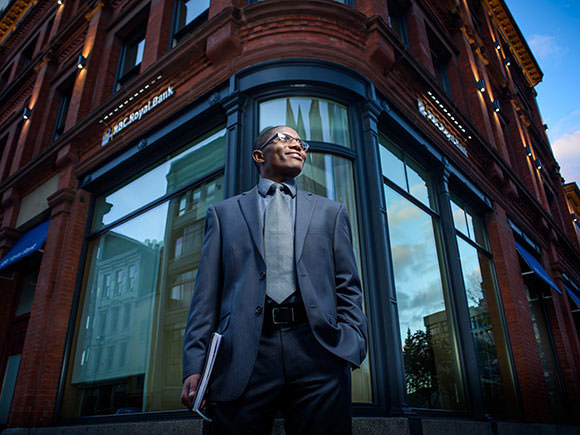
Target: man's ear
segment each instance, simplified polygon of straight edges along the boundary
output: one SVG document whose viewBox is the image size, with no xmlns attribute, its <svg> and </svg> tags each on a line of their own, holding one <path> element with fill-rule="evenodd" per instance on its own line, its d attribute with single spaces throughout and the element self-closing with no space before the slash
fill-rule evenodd
<svg viewBox="0 0 580 435">
<path fill-rule="evenodd" d="M 256 164 L 260 165 L 264 163 L 264 154 L 262 150 L 261 150 L 255 149 L 257 150 L 253 150 L 252 154 L 252 158 Z"/>
</svg>

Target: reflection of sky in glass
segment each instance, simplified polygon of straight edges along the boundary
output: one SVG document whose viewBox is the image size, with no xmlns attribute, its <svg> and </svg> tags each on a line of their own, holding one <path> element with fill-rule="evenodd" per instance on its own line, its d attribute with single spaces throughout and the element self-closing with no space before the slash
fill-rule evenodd
<svg viewBox="0 0 580 435">
<path fill-rule="evenodd" d="M 460 237 L 457 237 L 465 288 L 467 293 L 468 304 L 471 308 L 479 305 L 479 301 L 484 297 L 482 286 L 483 282 L 477 250 Z"/>
<path fill-rule="evenodd" d="M 384 187 L 387 201 L 388 222 L 397 297 L 402 340 L 406 337 L 408 328 L 412 333 L 418 330 L 425 330 L 424 319 L 428 315 L 445 310 L 444 300 L 433 225 L 431 217 L 388 187 Z"/>
<path fill-rule="evenodd" d="M 381 145 L 379 148 L 382 172 L 384 176 L 427 206 L 431 206 L 428 186 L 424 177 L 420 175 L 423 171 L 419 169 L 418 165 L 408 158 L 406 164 L 402 154 L 396 147 L 390 146 L 388 141 L 381 136 Z"/>
<path fill-rule="evenodd" d="M 385 146 L 379 147 L 382 172 L 383 175 L 403 189 L 407 190 L 404 165 L 400 156 L 396 156 L 391 151 L 386 149 Z"/>
<path fill-rule="evenodd" d="M 192 154 L 221 137 L 225 137 L 225 130 L 221 130 L 210 136 L 183 152 L 168 160 L 112 193 L 106 196 L 97 199 L 95 207 L 95 221 L 93 224 L 93 229 L 97 229 L 105 225 L 107 225 L 160 197 L 167 193 L 167 176 L 171 168 L 171 164 L 181 159 L 187 158 Z M 106 212 L 107 203 L 112 205 L 110 210 Z M 102 222 L 98 221 L 102 213 Z M 197 175 L 192 174 L 192 179 Z"/>
<path fill-rule="evenodd" d="M 323 99 L 307 97 L 291 97 L 267 101 L 260 104 L 260 118 L 259 133 L 270 126 L 287 125 L 295 129 L 302 139 L 332 143 L 350 147 L 348 113 L 345 106 Z"/>
<path fill-rule="evenodd" d="M 167 216 L 169 202 L 164 202 L 164 203 L 143 214 L 136 217 L 121 225 L 115 227 L 114 232 L 144 243 L 146 239 L 163 243 L 165 234 L 165 227 Z"/>
</svg>

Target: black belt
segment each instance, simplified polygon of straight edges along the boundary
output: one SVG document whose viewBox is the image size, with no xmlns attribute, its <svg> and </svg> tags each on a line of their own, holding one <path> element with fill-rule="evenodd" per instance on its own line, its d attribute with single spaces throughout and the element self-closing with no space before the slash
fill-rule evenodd
<svg viewBox="0 0 580 435">
<path fill-rule="evenodd" d="M 281 326 L 287 326 L 305 322 L 306 320 L 306 313 L 302 303 L 297 303 L 295 304 L 282 304 L 284 305 L 268 304 L 265 305 L 265 315 L 264 320 L 265 324 L 278 327 Z"/>
</svg>

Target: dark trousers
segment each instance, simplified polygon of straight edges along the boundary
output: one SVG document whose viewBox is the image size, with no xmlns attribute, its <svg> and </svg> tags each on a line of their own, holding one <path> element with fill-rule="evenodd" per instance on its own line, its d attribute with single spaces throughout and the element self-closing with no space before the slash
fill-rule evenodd
<svg viewBox="0 0 580 435">
<path fill-rule="evenodd" d="M 214 406 L 214 421 L 211 425 L 210 433 L 217 435 L 236 434 L 271 435 L 273 421 L 279 409 L 285 419 L 286 435 L 328 434 L 337 435 L 351 435 L 351 395 L 350 370 L 346 362 L 325 350 L 312 334 L 306 321 L 295 325 L 283 327 L 265 326 L 261 339 L 257 359 L 248 386 L 240 398 L 231 402 L 217 402 Z"/>
</svg>

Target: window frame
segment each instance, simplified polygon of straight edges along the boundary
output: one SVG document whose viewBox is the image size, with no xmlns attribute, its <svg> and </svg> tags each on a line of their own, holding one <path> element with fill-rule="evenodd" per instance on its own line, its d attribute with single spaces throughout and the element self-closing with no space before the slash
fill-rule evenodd
<svg viewBox="0 0 580 435">
<path fill-rule="evenodd" d="M 114 83 L 113 92 L 117 92 L 126 87 L 129 82 L 138 77 L 141 72 L 141 67 L 146 47 L 146 33 L 147 21 L 141 21 L 136 25 L 132 27 L 133 31 L 140 29 L 134 36 L 131 31 L 125 36 L 121 38 L 121 44 Z M 142 41 L 144 45 L 142 57 L 139 62 L 127 69 L 126 65 L 128 50 L 132 47 L 136 46 L 137 54 L 139 51 L 139 46 Z"/>
<path fill-rule="evenodd" d="M 180 18 L 180 7 L 181 3 L 187 0 L 175 0 L 174 3 L 172 20 L 170 44 L 170 49 L 175 47 L 188 37 L 197 28 L 207 21 L 209 17 L 209 7 L 191 21 L 184 24 L 181 28 L 177 28 Z"/>
</svg>

